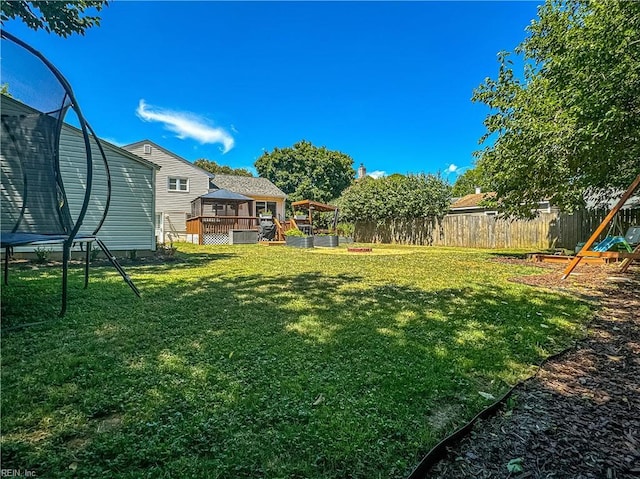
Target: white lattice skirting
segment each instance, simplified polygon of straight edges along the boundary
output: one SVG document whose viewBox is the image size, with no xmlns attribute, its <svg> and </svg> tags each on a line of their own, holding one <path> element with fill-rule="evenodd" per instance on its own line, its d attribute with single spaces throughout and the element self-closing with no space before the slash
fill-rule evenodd
<svg viewBox="0 0 640 479">
<path fill-rule="evenodd" d="M 203 234 L 203 245 L 216 245 L 229 244 L 229 234 Z"/>
</svg>

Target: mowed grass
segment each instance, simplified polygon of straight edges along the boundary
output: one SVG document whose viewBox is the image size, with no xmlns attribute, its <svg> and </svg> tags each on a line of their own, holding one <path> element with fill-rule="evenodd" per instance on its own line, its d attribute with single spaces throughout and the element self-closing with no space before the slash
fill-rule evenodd
<svg viewBox="0 0 640 479">
<path fill-rule="evenodd" d="M 418 247 L 374 246 L 374 254 L 346 254 L 346 250 L 304 250 L 256 245 L 204 247 L 181 244 L 176 264 L 126 266 L 144 296 L 138 300 L 110 267 L 93 268 L 90 289 L 82 290 L 82 268 L 70 272 L 70 299 L 67 317 L 55 319 L 59 302 L 60 268 L 11 269 L 10 285 L 2 288 L 3 327 L 51 319 L 47 325 L 5 332 L 2 337 L 2 468 L 34 469 L 40 477 L 346 478 L 405 477 L 432 446 L 491 402 L 484 393 L 498 396 L 516 381 L 531 374 L 540 360 L 582 335 L 589 307 L 575 298 L 510 282 L 508 278 L 540 271 L 491 261 L 496 256 L 487 251 Z"/>
</svg>

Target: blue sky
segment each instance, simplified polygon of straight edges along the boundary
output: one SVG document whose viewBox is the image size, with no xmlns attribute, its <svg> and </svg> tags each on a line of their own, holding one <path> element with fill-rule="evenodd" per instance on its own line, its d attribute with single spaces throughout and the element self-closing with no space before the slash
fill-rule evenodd
<svg viewBox="0 0 640 479">
<path fill-rule="evenodd" d="M 189 160 L 205 158 L 234 167 L 250 167 L 264 151 L 287 147 L 302 139 L 352 156 L 355 168 L 363 162 L 369 172 L 402 173 L 443 172 L 451 182 L 473 162 L 472 152 L 477 149 L 488 108 L 471 102 L 472 91 L 488 76 L 496 77 L 498 51 L 511 50 L 525 37 L 525 28 L 536 16 L 537 2 L 141 2 L 115 1 L 101 12 L 102 25 L 66 39 L 41 31 L 34 32 L 15 19 L 3 27 L 46 55 L 70 81 L 83 112 L 99 136 L 120 146 L 147 138 Z"/>
</svg>

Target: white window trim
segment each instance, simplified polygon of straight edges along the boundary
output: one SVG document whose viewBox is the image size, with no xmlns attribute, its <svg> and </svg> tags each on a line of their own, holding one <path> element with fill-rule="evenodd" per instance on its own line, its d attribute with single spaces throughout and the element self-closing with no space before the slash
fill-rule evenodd
<svg viewBox="0 0 640 479">
<path fill-rule="evenodd" d="M 190 188 L 190 182 L 188 178 L 180 177 L 167 177 L 167 191 L 175 193 L 188 193 Z M 179 182 L 182 183 L 182 182 L 186 182 L 186 189 L 179 189 L 178 186 Z M 171 182 L 172 178 L 176 180 L 176 189 L 172 189 L 171 186 Z"/>
</svg>

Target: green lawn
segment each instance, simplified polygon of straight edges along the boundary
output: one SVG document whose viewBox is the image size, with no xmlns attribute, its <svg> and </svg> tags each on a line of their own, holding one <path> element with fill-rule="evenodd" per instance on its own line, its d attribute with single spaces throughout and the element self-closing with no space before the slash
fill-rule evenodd
<svg viewBox="0 0 640 479">
<path fill-rule="evenodd" d="M 496 255 L 485 251 L 420 247 L 374 246 L 374 255 L 347 254 L 345 250 L 304 250 L 256 245 L 204 247 L 181 244 L 178 264 L 126 266 L 144 297 L 138 300 L 111 267 L 94 268 L 89 290 L 82 290 L 82 268 L 70 272 L 70 301 L 66 318 L 55 320 L 59 301 L 60 268 L 12 268 L 10 285 L 2 288 L 3 327 L 52 318 L 50 324 L 6 332 L 2 336 L 2 468 L 34 469 L 39 477 L 346 478 L 405 477 L 432 446 L 490 402 L 482 392 L 497 396 L 518 380 L 528 376 L 541 359 L 583 334 L 589 306 L 572 297 L 509 282 L 508 278 L 540 271 L 491 261 Z"/>
</svg>

